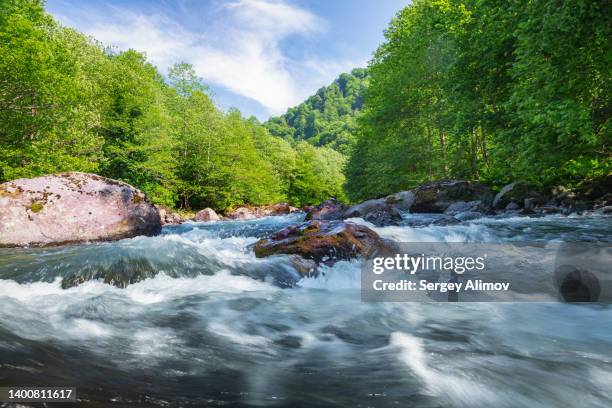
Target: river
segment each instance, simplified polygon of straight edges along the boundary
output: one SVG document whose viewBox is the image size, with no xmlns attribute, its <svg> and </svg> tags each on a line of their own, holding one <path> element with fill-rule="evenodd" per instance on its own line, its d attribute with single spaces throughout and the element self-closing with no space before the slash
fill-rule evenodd
<svg viewBox="0 0 612 408">
<path fill-rule="evenodd" d="M 213 406 L 346 407 L 612 407 L 612 306 L 552 303 L 365 303 L 360 298 L 360 261 L 341 261 L 312 278 L 299 278 L 284 256 L 256 260 L 251 246 L 260 236 L 301 220 L 303 213 L 257 220 L 186 224 L 165 227 L 160 237 L 141 237 L 114 242 L 39 249 L 0 249 L 0 385 L 75 386 L 82 406 L 144 407 Z M 452 226 L 388 227 L 374 229 L 383 237 L 402 242 L 612 241 L 612 216 L 568 216 L 485 218 Z M 122 289 L 96 280 L 62 290 L 62 278 L 112 270 L 129 271 L 136 268 L 151 277 Z"/>
</svg>

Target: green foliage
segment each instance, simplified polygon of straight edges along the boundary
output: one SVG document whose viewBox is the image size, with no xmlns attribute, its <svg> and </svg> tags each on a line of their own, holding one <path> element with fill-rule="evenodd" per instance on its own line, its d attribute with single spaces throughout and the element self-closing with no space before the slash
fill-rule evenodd
<svg viewBox="0 0 612 408">
<path fill-rule="evenodd" d="M 3 0 L 0 4 L 0 182 L 20 177 L 29 177 L 63 171 L 97 172 L 105 176 L 125 181 L 143 190 L 156 203 L 188 209 L 208 206 L 221 210 L 244 204 L 256 205 L 287 201 L 297 204 L 321 201 L 331 195 L 342 196 L 344 158 L 336 152 L 311 146 L 294 149 L 287 141 L 272 135 L 256 119 L 244 119 L 236 109 L 224 114 L 215 107 L 205 87 L 190 65 L 181 63 L 170 68 L 167 82 L 144 55 L 134 50 L 117 53 L 73 30 L 62 27 L 46 14 L 41 0 Z M 342 87 L 347 96 L 359 92 L 348 77 Z M 32 211 L 41 210 L 33 204 Z"/>
<path fill-rule="evenodd" d="M 366 69 L 354 69 L 350 74 L 346 73 L 341 74 L 331 85 L 319 89 L 315 94 L 299 105 L 290 109 L 282 116 L 271 118 L 265 124 L 271 134 L 292 142 L 304 140 L 315 146 L 326 146 L 345 154 L 349 153 L 355 141 L 356 119 L 363 105 L 363 100 L 368 81 L 368 75 Z"/>
<path fill-rule="evenodd" d="M 564 2 L 538 0 L 501 3 L 491 0 L 418 0 L 398 13 L 385 33 L 386 40 L 377 50 L 369 68 L 370 82 L 358 128 L 358 141 L 347 166 L 348 192 L 353 199 L 377 196 L 412 187 L 424 181 L 444 177 L 459 177 L 484 180 L 497 185 L 519 178 L 546 184 L 561 183 L 574 184 L 585 178 L 597 177 L 610 173 L 612 166 L 610 140 L 612 28 L 608 21 L 612 11 L 612 3 L 603 0 Z"/>
<path fill-rule="evenodd" d="M 0 145 L 2 149 L 0 157 L 0 179 L 9 179 L 46 173 L 54 171 L 73 170 L 96 171 L 103 139 L 97 132 L 105 98 L 101 80 L 108 63 L 101 49 L 79 33 L 59 26 L 44 12 L 41 1 L 13 0 L 0 2 Z"/>
<path fill-rule="evenodd" d="M 342 187 L 345 181 L 342 171 L 346 160 L 344 155 L 326 147 L 318 148 L 314 147 L 306 142 L 300 140 L 296 147 L 297 153 L 295 175 L 289 187 L 288 195 L 291 200 L 299 205 L 310 205 L 317 204 L 330 197 L 335 197 L 342 201 L 347 201 Z"/>
</svg>

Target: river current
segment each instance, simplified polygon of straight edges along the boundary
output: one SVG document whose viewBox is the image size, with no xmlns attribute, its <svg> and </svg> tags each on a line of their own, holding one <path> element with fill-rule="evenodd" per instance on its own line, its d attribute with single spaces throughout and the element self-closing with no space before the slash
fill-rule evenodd
<svg viewBox="0 0 612 408">
<path fill-rule="evenodd" d="M 612 306 L 556 303 L 370 303 L 360 301 L 360 260 L 338 262 L 316 277 L 300 278 L 285 256 L 256 259 L 251 247 L 261 236 L 303 219 L 303 213 L 248 221 L 193 223 L 165 227 L 161 236 L 135 238 L 114 242 L 41 249 L 0 249 L 0 386 L 76 386 L 81 406 L 145 407 L 212 406 L 345 407 L 612 407 Z M 612 241 L 612 216 L 569 216 L 485 218 L 450 226 L 401 226 L 373 228 L 383 237 L 400 242 L 537 242 Z M 61 278 L 112 270 L 142 270 L 149 278 L 120 289 L 96 279 L 63 290 Z M 423 225 L 430 219 L 421 215 Z"/>
</svg>

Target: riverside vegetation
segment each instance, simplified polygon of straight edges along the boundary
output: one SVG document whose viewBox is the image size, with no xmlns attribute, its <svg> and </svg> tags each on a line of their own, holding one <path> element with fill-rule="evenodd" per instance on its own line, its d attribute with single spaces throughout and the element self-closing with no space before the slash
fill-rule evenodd
<svg viewBox="0 0 612 408">
<path fill-rule="evenodd" d="M 117 51 L 60 24 L 47 14 L 42 0 L 4 0 L 0 6 L 0 181 L 67 171 L 90 172 L 129 183 L 146 193 L 153 203 L 181 209 L 212 207 L 223 212 L 244 204 L 260 205 L 286 201 L 296 206 L 317 204 L 332 195 L 342 201 L 380 197 L 436 179 L 455 178 L 484 181 L 496 188 L 519 178 L 542 188 L 560 184 L 572 187 L 608 175 L 612 167 L 610 157 L 611 34 L 611 3 L 603 1 L 557 3 L 540 0 L 502 4 L 486 0 L 419 0 L 400 11 L 387 28 L 384 40 L 367 68 L 340 75 L 337 80 L 285 114 L 262 123 L 233 109 L 225 113 L 216 108 L 209 91 L 188 64 L 178 62 L 165 77 L 138 50 Z"/>
</svg>

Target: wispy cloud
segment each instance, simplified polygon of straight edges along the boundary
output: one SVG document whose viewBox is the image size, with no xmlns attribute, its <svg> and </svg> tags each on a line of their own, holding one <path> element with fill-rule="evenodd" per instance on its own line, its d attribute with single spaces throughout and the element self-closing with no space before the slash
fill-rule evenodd
<svg viewBox="0 0 612 408">
<path fill-rule="evenodd" d="M 320 17 L 305 9 L 281 0 L 238 0 L 221 6 L 200 16 L 202 25 L 197 29 L 190 28 L 162 13 L 144 14 L 123 8 L 110 7 L 107 15 L 89 12 L 76 16 L 58 16 L 66 25 L 73 25 L 107 45 L 113 45 L 121 49 L 131 48 L 145 52 L 150 60 L 163 70 L 174 63 L 184 61 L 193 64 L 197 74 L 210 84 L 221 86 L 234 93 L 257 101 L 273 114 L 277 114 L 298 103 L 317 88 L 329 82 L 342 71 L 355 67 L 355 61 L 333 60 L 323 59 L 317 56 L 290 57 L 283 51 L 282 42 L 294 36 L 305 40 L 326 30 L 326 22 Z"/>
</svg>

